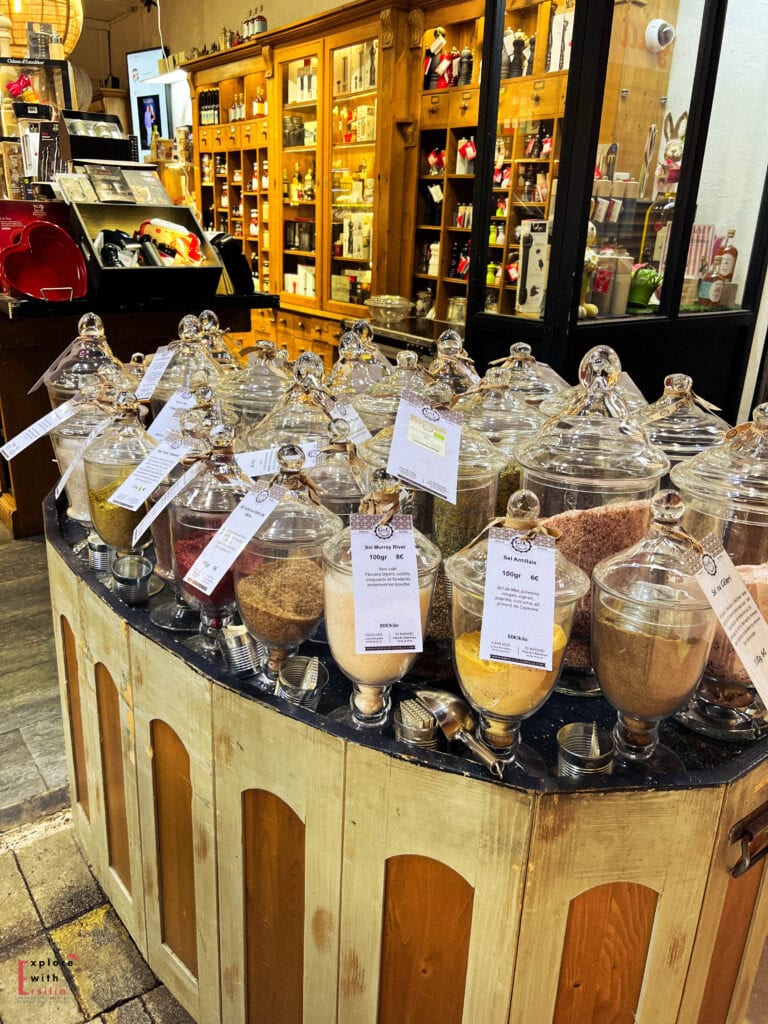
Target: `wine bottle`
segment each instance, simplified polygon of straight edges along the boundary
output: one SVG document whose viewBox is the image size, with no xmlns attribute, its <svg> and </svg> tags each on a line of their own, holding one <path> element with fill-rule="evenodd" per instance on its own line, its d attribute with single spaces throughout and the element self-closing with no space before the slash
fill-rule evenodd
<svg viewBox="0 0 768 1024">
<path fill-rule="evenodd" d="M 716 255 L 720 257 L 720 274 L 723 280 L 727 282 L 733 279 L 737 257 L 738 257 L 738 250 L 733 243 L 733 238 L 735 234 L 735 229 L 729 229 L 727 233 L 727 237 L 718 250 Z"/>
</svg>

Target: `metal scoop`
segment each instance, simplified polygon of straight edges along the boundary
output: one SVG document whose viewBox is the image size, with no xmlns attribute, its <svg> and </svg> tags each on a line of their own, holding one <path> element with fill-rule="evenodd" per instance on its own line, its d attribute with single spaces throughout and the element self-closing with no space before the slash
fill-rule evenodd
<svg viewBox="0 0 768 1024">
<path fill-rule="evenodd" d="M 483 744 L 475 738 L 471 731 L 475 724 L 470 710 L 466 703 L 452 693 L 440 690 L 422 690 L 418 689 L 414 691 L 416 696 L 434 715 L 441 729 L 448 740 L 458 740 L 468 747 L 494 775 L 501 779 L 503 775 L 504 764 Z"/>
</svg>

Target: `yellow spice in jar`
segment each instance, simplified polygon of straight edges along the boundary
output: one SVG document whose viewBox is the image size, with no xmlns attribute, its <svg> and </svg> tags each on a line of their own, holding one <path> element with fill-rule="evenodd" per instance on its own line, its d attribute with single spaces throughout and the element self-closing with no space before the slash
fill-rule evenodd
<svg viewBox="0 0 768 1024">
<path fill-rule="evenodd" d="M 455 640 L 456 669 L 465 692 L 477 706 L 495 714 L 507 716 L 523 716 L 532 712 L 546 699 L 555 683 L 566 647 L 567 637 L 561 625 L 553 624 L 553 653 L 551 670 L 537 669 L 480 658 L 480 631 L 465 633 Z"/>
</svg>

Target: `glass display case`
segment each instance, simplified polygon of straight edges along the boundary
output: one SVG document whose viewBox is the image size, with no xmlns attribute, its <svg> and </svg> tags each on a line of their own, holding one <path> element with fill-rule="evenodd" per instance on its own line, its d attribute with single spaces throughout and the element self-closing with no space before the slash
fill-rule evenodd
<svg viewBox="0 0 768 1024">
<path fill-rule="evenodd" d="M 62 109 L 72 109 L 73 91 L 70 76 L 70 65 L 64 60 L 26 60 L 0 56 L 0 139 L 18 141 L 19 131 L 16 115 L 13 108 L 14 102 L 38 103 L 52 106 L 51 117 L 55 120 Z"/>
</svg>

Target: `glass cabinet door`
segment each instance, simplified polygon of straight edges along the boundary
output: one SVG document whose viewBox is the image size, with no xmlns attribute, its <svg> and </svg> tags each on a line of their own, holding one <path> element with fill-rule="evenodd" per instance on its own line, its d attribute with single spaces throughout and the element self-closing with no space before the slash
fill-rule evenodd
<svg viewBox="0 0 768 1024">
<path fill-rule="evenodd" d="M 319 305 L 321 268 L 317 257 L 319 241 L 317 210 L 318 135 L 322 64 L 318 52 L 290 53 L 279 65 L 280 123 L 278 127 L 278 166 L 282 184 L 282 195 L 276 227 L 282 244 L 273 255 L 278 273 L 272 272 L 272 287 L 293 304 L 315 307 Z"/>
<path fill-rule="evenodd" d="M 485 312 L 537 319 L 543 316 L 549 267 L 550 236 L 555 203 L 560 156 L 562 121 L 569 65 L 574 3 L 515 4 L 505 13 L 505 27 L 501 45 L 501 66 L 492 179 L 492 204 L 484 266 Z"/>
<path fill-rule="evenodd" d="M 324 286 L 326 308 L 356 313 L 371 295 L 376 201 L 376 161 L 378 70 L 379 45 L 377 36 L 330 48 L 327 65 L 331 76 L 329 114 L 327 131 L 330 157 L 330 190 L 322 196 L 329 227 L 327 239 L 329 269 Z"/>
</svg>

